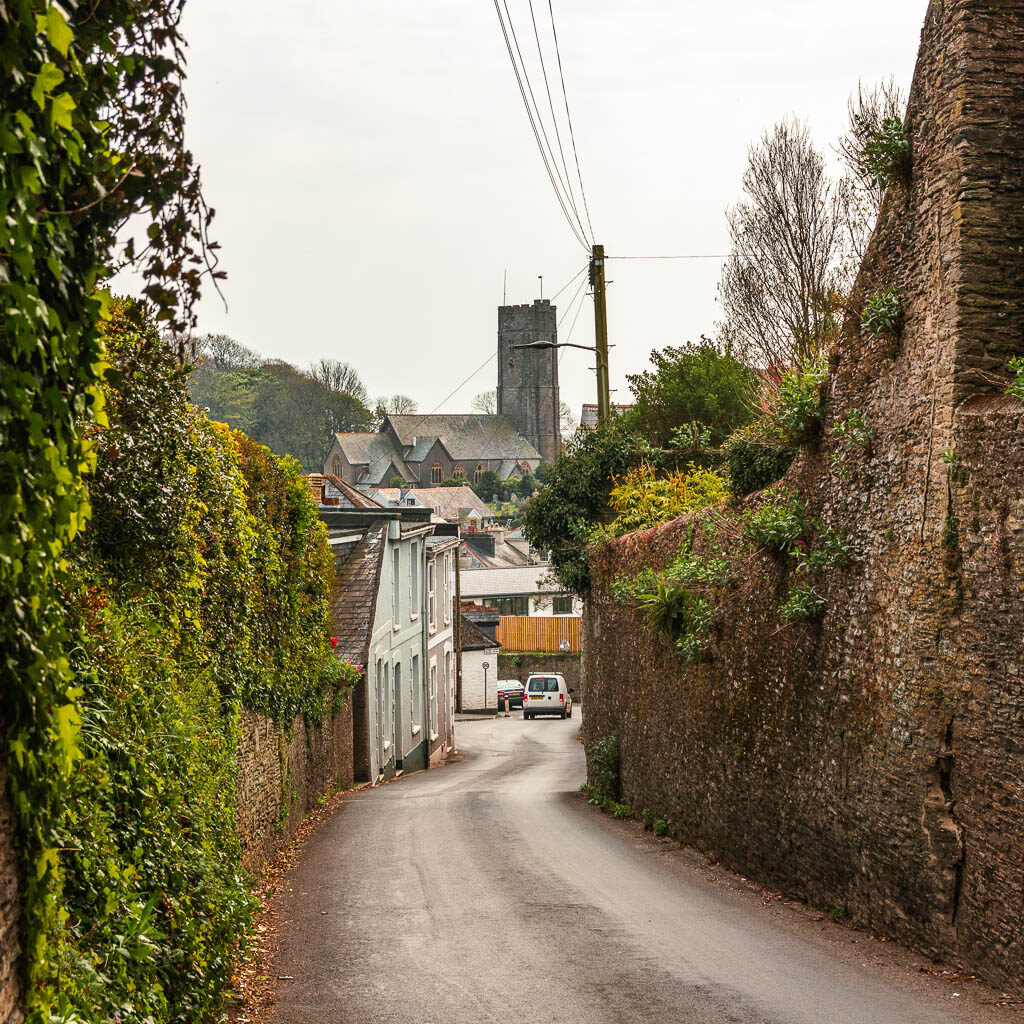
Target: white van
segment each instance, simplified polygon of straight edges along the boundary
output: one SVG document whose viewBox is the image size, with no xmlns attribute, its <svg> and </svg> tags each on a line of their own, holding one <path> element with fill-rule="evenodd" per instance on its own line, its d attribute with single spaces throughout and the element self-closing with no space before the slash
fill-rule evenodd
<svg viewBox="0 0 1024 1024">
<path fill-rule="evenodd" d="M 527 681 L 523 698 L 523 720 L 529 720 L 539 715 L 557 715 L 563 719 L 572 717 L 572 698 L 563 676 L 556 673 L 530 674 Z"/>
</svg>

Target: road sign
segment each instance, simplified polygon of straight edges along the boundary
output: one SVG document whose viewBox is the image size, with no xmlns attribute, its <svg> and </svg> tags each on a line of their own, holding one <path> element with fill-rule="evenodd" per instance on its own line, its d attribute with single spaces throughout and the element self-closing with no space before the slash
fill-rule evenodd
<svg viewBox="0 0 1024 1024">
<path fill-rule="evenodd" d="M 489 669 L 490 666 L 488 662 L 487 663 L 486 661 L 482 663 L 482 668 L 485 670 Z"/>
</svg>

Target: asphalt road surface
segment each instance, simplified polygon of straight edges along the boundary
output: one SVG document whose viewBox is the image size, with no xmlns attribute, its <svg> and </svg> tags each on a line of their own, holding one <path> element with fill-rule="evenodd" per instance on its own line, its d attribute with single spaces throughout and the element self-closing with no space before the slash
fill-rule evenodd
<svg viewBox="0 0 1024 1024">
<path fill-rule="evenodd" d="M 975 983 L 942 981 L 915 971 L 921 958 L 809 912 L 766 899 L 761 891 L 666 840 L 658 840 L 587 806 L 577 792 L 585 774 L 578 719 L 524 722 L 518 715 L 457 724 L 464 761 L 352 795 L 308 843 L 279 898 L 280 938 L 273 969 L 280 978 L 271 1020 L 279 1024 L 505 1024 L 651 1022 L 830 1024 L 939 1024 L 946 1021 L 1021 1021 L 1011 1010 L 983 1005 L 998 995 Z"/>
</svg>

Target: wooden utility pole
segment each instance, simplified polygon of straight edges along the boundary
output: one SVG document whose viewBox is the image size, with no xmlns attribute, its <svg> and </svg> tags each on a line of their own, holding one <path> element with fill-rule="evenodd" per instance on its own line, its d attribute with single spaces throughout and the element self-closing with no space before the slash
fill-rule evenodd
<svg viewBox="0 0 1024 1024">
<path fill-rule="evenodd" d="M 603 245 L 593 244 L 590 265 L 590 281 L 593 291 L 595 318 L 595 335 L 598 411 L 598 426 L 605 426 L 610 418 L 610 399 L 606 299 L 605 258 Z"/>
</svg>

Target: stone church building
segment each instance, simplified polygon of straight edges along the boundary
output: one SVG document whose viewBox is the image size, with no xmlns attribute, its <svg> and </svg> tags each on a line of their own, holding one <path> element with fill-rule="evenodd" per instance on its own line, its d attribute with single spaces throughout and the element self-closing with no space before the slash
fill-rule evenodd
<svg viewBox="0 0 1024 1024">
<path fill-rule="evenodd" d="M 516 345 L 557 341 L 556 308 L 549 300 L 535 300 L 532 305 L 500 306 L 498 313 L 498 365 L 497 414 L 408 414 L 387 416 L 378 433 L 336 433 L 325 460 L 324 473 L 335 475 L 347 483 L 360 486 L 386 486 L 397 476 L 413 486 L 428 487 L 450 478 L 477 481 L 486 471 L 494 471 L 502 481 L 535 472 L 542 461 L 554 461 L 558 456 L 560 407 L 557 348 L 523 349 Z"/>
</svg>

